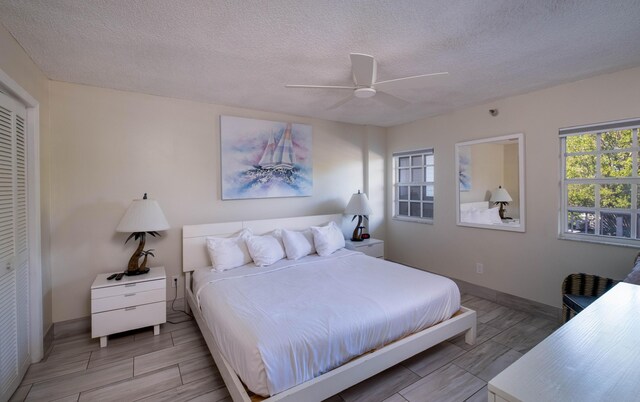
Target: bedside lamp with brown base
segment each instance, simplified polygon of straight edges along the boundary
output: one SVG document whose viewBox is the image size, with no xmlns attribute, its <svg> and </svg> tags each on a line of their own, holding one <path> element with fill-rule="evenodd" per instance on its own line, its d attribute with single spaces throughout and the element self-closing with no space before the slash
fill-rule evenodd
<svg viewBox="0 0 640 402">
<path fill-rule="evenodd" d="M 362 241 L 362 227 L 363 218 L 368 219 L 368 217 L 372 212 L 366 193 L 361 193 L 359 189 L 357 194 L 353 194 L 344 212 L 347 215 L 354 215 L 352 221 L 358 218 L 358 222 L 354 230 L 351 240 L 354 241 Z"/>
<path fill-rule="evenodd" d="M 139 244 L 129 261 L 127 271 L 124 273 L 129 276 L 144 274 L 150 271 L 146 264 L 148 255 L 153 256 L 152 250 L 144 250 L 146 233 L 154 237 L 160 236 L 159 231 L 163 231 L 169 229 L 169 225 L 157 201 L 147 198 L 146 192 L 142 199 L 137 199 L 132 202 L 119 223 L 116 229 L 117 232 L 126 232 L 131 234 L 125 242 L 125 244 L 132 238 L 139 240 Z M 142 264 L 139 260 L 144 257 Z"/>
</svg>

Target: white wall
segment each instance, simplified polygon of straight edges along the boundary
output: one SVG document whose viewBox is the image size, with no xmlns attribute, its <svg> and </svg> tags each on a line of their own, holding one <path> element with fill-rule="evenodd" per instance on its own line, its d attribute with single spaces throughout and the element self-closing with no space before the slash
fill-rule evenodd
<svg viewBox="0 0 640 402">
<path fill-rule="evenodd" d="M 364 173 L 367 165 L 367 184 L 377 208 L 373 234 L 383 235 L 384 209 L 384 166 L 380 161 L 385 156 L 384 129 L 380 129 L 167 98 L 51 81 L 51 119 L 53 138 L 51 172 L 52 182 L 51 249 L 53 289 L 53 321 L 57 322 L 89 315 L 89 288 L 96 274 L 123 270 L 135 248 L 134 244 L 123 245 L 126 235 L 116 233 L 115 228 L 132 199 L 141 197 L 144 192 L 158 200 L 171 226 L 161 239 L 148 238 L 146 247 L 156 249 L 151 265 L 165 265 L 168 276 L 181 274 L 181 227 L 190 224 L 284 217 L 342 212 L 352 193 L 365 187 Z M 271 120 L 301 122 L 313 126 L 313 197 L 228 201 L 221 201 L 220 175 L 219 118 L 220 114 Z M 370 140 L 375 151 L 371 157 L 366 146 Z M 174 297 L 174 289 L 168 289 L 168 297 Z"/>
<path fill-rule="evenodd" d="M 444 115 L 390 128 L 387 143 L 387 158 L 395 151 L 434 146 L 436 165 L 436 190 L 435 221 L 433 225 L 411 223 L 388 219 L 386 235 L 388 256 L 397 261 L 554 306 L 561 306 L 560 288 L 563 277 L 572 272 L 590 272 L 621 279 L 630 271 L 637 249 L 564 240 L 558 240 L 559 180 L 559 151 L 558 128 L 640 116 L 640 67 L 508 98 Z M 521 132 L 525 134 L 526 233 L 517 233 L 455 226 L 455 194 L 457 181 L 454 159 L 454 143 L 463 141 Z M 475 262 L 484 262 L 484 275 L 475 274 Z M 387 216 L 391 217 L 392 193 L 387 193 Z M 492 118 L 487 111 L 492 108 L 499 108 L 500 115 Z M 387 178 L 389 184 L 392 172 L 388 167 Z"/>
<path fill-rule="evenodd" d="M 52 322 L 52 302 L 51 275 L 49 255 L 50 246 L 49 236 L 50 203 L 49 168 L 50 131 L 49 116 L 50 111 L 49 94 L 49 82 L 47 78 L 29 57 L 6 29 L 0 24 L 0 68 L 33 97 L 38 101 L 40 109 L 40 189 L 41 199 L 40 203 L 41 213 L 42 287 L 43 291 L 43 328 L 45 335 Z"/>
</svg>

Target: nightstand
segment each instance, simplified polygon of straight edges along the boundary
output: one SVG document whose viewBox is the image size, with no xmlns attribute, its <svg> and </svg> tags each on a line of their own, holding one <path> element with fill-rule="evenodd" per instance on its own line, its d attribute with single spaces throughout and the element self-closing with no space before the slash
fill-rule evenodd
<svg viewBox="0 0 640 402">
<path fill-rule="evenodd" d="M 149 273 L 135 276 L 125 276 L 119 281 L 106 279 L 111 274 L 101 274 L 97 276 L 91 287 L 92 338 L 100 337 L 100 347 L 107 347 L 107 335 L 149 326 L 154 326 L 154 336 L 160 333 L 159 325 L 166 322 L 166 276 L 164 267 L 156 267 L 150 269 Z"/>
<path fill-rule="evenodd" d="M 356 251 L 362 252 L 367 255 L 372 257 L 379 258 L 384 258 L 384 241 L 377 239 L 372 238 L 361 241 L 357 241 L 345 240 L 345 248 Z"/>
</svg>

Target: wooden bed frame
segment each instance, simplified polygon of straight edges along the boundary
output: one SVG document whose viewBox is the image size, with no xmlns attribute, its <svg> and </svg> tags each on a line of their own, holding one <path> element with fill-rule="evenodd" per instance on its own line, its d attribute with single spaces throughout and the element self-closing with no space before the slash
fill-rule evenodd
<svg viewBox="0 0 640 402">
<path fill-rule="evenodd" d="M 266 402 L 285 401 L 322 401 L 419 353 L 460 333 L 465 332 L 465 341 L 469 344 L 474 344 L 476 336 L 476 311 L 462 307 L 451 319 L 396 341 L 384 347 L 363 355 L 313 379 L 265 399 L 258 398 Z M 231 396 L 234 402 L 251 402 L 256 396 L 252 398 L 235 372 L 219 350 L 211 332 L 208 328 L 200 311 L 191 287 L 191 272 L 195 269 L 211 265 L 206 248 L 206 236 L 222 237 L 231 235 L 244 228 L 251 228 L 255 234 L 262 234 L 278 228 L 301 230 L 313 225 L 318 226 L 334 221 L 341 227 L 343 220 L 342 214 L 290 218 L 233 222 L 225 223 L 183 226 L 183 270 L 185 274 L 185 309 L 192 312 Z"/>
</svg>

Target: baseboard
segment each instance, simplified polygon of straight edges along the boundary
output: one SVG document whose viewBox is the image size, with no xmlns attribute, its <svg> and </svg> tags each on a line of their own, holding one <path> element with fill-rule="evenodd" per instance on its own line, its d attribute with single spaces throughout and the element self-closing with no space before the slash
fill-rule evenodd
<svg viewBox="0 0 640 402">
<path fill-rule="evenodd" d="M 81 317 L 83 318 L 74 319 L 65 321 L 57 322 L 53 324 L 53 338 L 56 339 L 91 332 L 91 317 Z"/>
<path fill-rule="evenodd" d="M 492 289 L 453 278 L 450 278 L 457 284 L 461 292 L 480 297 L 516 310 L 543 317 L 550 320 L 559 322 L 561 318 L 561 309 L 531 300 Z"/>
<path fill-rule="evenodd" d="M 43 352 L 44 350 L 43 356 L 46 357 L 52 345 L 54 338 L 54 324 L 52 323 L 47 330 L 43 338 Z"/>
<path fill-rule="evenodd" d="M 535 315 L 554 321 L 561 322 L 561 309 L 538 302 L 485 287 L 437 273 L 433 272 L 435 274 L 447 277 L 455 282 L 458 286 L 461 292 L 475 296 L 480 297 L 516 310 Z M 420 269 L 427 272 L 431 272 L 427 270 L 416 267 L 411 268 Z M 390 261 L 409 266 L 409 265 L 390 260 Z"/>
</svg>

